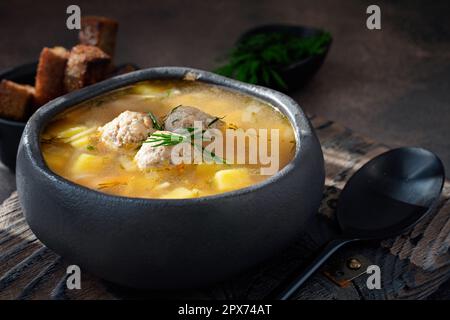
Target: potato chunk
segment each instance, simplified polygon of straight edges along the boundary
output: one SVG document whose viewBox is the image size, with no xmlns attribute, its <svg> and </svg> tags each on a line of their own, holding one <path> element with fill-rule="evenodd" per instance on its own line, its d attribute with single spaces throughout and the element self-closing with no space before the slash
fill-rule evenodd
<svg viewBox="0 0 450 320">
<path fill-rule="evenodd" d="M 143 176 L 135 176 L 131 177 L 128 181 L 128 195 L 135 197 L 145 197 L 149 195 L 154 187 L 160 182 L 160 176 L 154 173 L 155 174 Z"/>
<path fill-rule="evenodd" d="M 215 164 L 201 163 L 196 166 L 195 173 L 195 175 L 198 179 L 203 180 L 205 180 L 213 178 L 216 172 L 220 170 L 225 168 L 225 166 L 220 164 Z"/>
<path fill-rule="evenodd" d="M 71 127 L 62 131 L 58 133 L 57 133 L 56 137 L 59 139 L 68 139 L 88 129 L 87 127 L 83 126 L 74 126 L 76 127 Z"/>
<path fill-rule="evenodd" d="M 70 142 L 70 143 L 72 147 L 79 149 L 83 149 L 87 148 L 90 142 L 90 138 L 89 136 L 85 136 Z"/>
<path fill-rule="evenodd" d="M 94 173 L 99 171 L 103 169 L 106 163 L 106 158 L 101 156 L 91 155 L 93 154 L 81 153 L 78 157 L 73 164 L 71 170 L 73 174 L 78 175 L 82 175 L 88 173 Z"/>
<path fill-rule="evenodd" d="M 167 193 L 160 198 L 167 199 L 180 199 L 191 198 L 195 198 L 199 196 L 199 190 L 197 189 L 193 189 L 191 190 L 183 187 L 179 187 Z"/>
<path fill-rule="evenodd" d="M 238 189 L 246 187 L 252 184 L 252 182 L 248 170 L 244 168 L 239 168 L 237 169 L 229 169 L 221 170 L 216 173 L 214 177 L 214 183 L 217 189 L 221 191 L 229 191 Z"/>
</svg>

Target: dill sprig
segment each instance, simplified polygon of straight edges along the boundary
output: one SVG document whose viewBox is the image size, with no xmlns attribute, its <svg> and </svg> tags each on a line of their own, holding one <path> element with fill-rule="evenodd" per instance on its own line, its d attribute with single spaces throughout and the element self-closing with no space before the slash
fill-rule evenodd
<svg viewBox="0 0 450 320">
<path fill-rule="evenodd" d="M 206 154 L 210 159 L 217 163 L 226 164 L 226 160 L 218 156 L 213 152 L 207 150 L 201 145 L 194 143 L 195 138 L 200 134 L 203 142 L 203 135 L 206 130 L 199 131 L 195 131 L 195 128 L 190 127 L 186 129 L 189 134 L 184 135 L 172 132 L 156 133 L 151 134 L 147 140 L 143 143 L 151 143 L 152 147 L 165 146 L 174 146 L 184 142 L 188 142 L 197 149 L 202 151 L 202 154 Z"/>
<path fill-rule="evenodd" d="M 319 34 L 307 37 L 299 37 L 295 35 L 284 33 L 258 33 L 247 37 L 238 43 L 226 57 L 229 62 L 215 70 L 216 73 L 245 82 L 283 89 L 287 89 L 287 85 L 280 74 L 280 70 L 295 62 L 310 56 L 322 54 L 326 50 L 326 46 L 331 40 L 331 35 L 327 32 L 321 32 Z"/>
<path fill-rule="evenodd" d="M 220 120 L 224 119 L 226 117 L 224 116 L 222 117 L 216 117 L 206 126 L 210 127 L 215 123 Z"/>
<path fill-rule="evenodd" d="M 163 130 L 163 128 L 159 123 L 156 117 L 152 112 L 148 112 L 148 116 L 151 118 L 152 124 L 154 129 L 159 130 Z"/>
<path fill-rule="evenodd" d="M 146 143 L 152 143 L 153 148 L 154 147 L 163 146 L 172 146 L 176 145 L 185 141 L 187 137 L 183 135 L 175 133 L 169 132 L 167 133 L 155 133 L 151 134 L 147 140 L 143 142 Z"/>
</svg>

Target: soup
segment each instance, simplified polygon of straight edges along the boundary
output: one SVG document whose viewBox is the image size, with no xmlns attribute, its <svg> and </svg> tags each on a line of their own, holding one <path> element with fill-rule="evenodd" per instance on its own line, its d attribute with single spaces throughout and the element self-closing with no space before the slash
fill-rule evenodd
<svg viewBox="0 0 450 320">
<path fill-rule="evenodd" d="M 113 195 L 143 198 L 162 198 L 166 199 L 202 197 L 244 188 L 264 181 L 288 164 L 294 156 L 296 141 L 294 132 L 288 119 L 274 107 L 253 97 L 220 87 L 193 81 L 171 81 L 162 80 L 143 82 L 111 92 L 83 103 L 60 114 L 48 124 L 41 135 L 41 150 L 47 166 L 55 173 L 75 183 L 91 189 Z M 277 170 L 267 170 L 274 162 Z"/>
</svg>

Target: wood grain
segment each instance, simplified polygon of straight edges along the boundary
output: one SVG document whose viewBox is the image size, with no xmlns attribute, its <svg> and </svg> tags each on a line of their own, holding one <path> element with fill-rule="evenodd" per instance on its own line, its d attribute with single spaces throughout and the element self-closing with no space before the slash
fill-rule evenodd
<svg viewBox="0 0 450 320">
<path fill-rule="evenodd" d="M 317 216 L 310 224 L 311 234 L 299 239 L 283 252 L 264 264 L 246 272 L 235 278 L 209 288 L 169 293 L 141 291 L 120 287 L 97 278 L 82 271 L 82 290 L 68 290 L 66 286 L 66 269 L 69 263 L 39 242 L 28 227 L 22 213 L 16 192 L 12 194 L 0 207 L 0 299 L 168 299 L 172 298 L 193 299 L 261 299 L 291 272 L 304 264 L 314 252 L 334 235 L 337 229 L 334 213 L 340 191 L 349 177 L 368 160 L 385 151 L 388 147 L 353 132 L 330 121 L 312 116 L 311 119 L 322 145 L 327 173 L 323 200 Z M 323 269 L 329 273 L 345 269 L 347 259 L 360 256 L 365 261 L 379 265 L 382 271 L 382 288 L 378 290 L 369 290 L 366 285 L 367 275 L 363 272 L 344 287 L 339 286 L 322 272 L 318 272 L 305 285 L 297 295 L 296 299 L 423 299 L 429 296 L 450 278 L 450 183 L 446 182 L 441 200 L 435 212 L 409 232 L 399 237 L 378 242 L 355 244 L 340 250 Z"/>
</svg>

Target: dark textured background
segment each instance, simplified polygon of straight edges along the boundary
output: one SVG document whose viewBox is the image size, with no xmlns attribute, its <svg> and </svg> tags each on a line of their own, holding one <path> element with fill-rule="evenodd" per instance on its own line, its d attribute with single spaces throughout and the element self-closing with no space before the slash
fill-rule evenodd
<svg viewBox="0 0 450 320">
<path fill-rule="evenodd" d="M 450 171 L 450 28 L 449 17 L 450 1 L 364 1 L 360 0 L 332 1 L 277 0 L 237 1 L 224 0 L 208 1 L 132 1 L 0 1 L 0 69 L 35 60 L 43 46 L 63 45 L 69 47 L 76 42 L 76 32 L 65 29 L 66 6 L 74 3 L 81 6 L 83 14 L 96 14 L 110 16 L 120 21 L 120 28 L 117 52 L 117 62 L 133 62 L 143 67 L 170 65 L 178 65 L 209 69 L 217 66 L 217 59 L 227 51 L 241 32 L 248 28 L 265 23 L 286 23 L 311 25 L 329 30 L 334 38 L 333 46 L 323 67 L 307 87 L 293 95 L 305 110 L 339 122 L 359 132 L 393 146 L 414 145 L 425 147 L 437 153 Z M 382 31 L 370 31 L 365 28 L 366 7 L 373 3 L 380 5 L 382 12 Z M 14 187 L 12 175 L 0 166 L 0 201 L 8 196 Z M 447 286 L 434 298 L 449 296 Z"/>
</svg>

